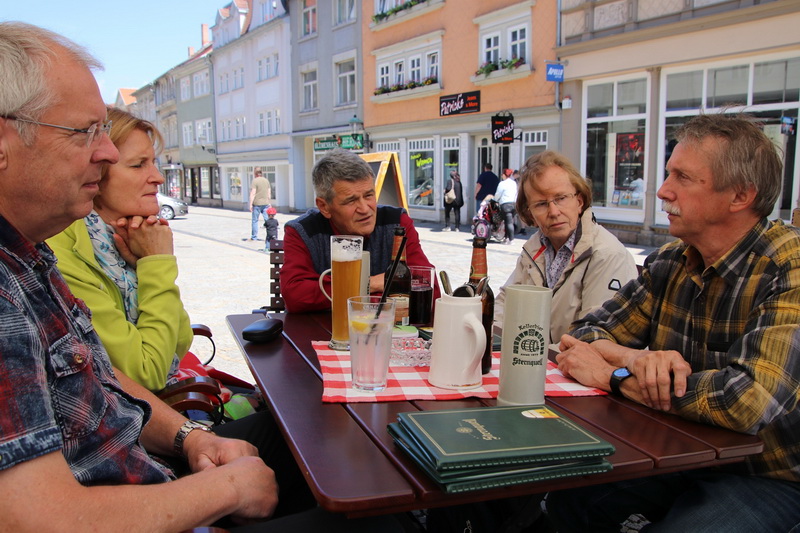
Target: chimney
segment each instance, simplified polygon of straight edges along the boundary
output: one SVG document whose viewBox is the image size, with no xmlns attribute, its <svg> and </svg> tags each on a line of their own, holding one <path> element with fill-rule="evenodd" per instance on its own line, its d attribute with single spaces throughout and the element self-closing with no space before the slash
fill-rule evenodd
<svg viewBox="0 0 800 533">
<path fill-rule="evenodd" d="M 210 43 L 209 33 L 209 29 L 208 24 L 201 24 L 201 42 L 202 40 L 201 48 L 206 46 L 206 45 Z"/>
<path fill-rule="evenodd" d="M 194 47 L 190 47 L 192 46 L 188 47 L 188 57 L 190 57 L 190 58 L 195 54 L 195 50 Z"/>
</svg>

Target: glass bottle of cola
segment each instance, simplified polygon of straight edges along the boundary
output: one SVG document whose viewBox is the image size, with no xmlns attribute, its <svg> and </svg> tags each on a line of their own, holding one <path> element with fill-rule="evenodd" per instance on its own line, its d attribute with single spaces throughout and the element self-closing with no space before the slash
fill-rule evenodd
<svg viewBox="0 0 800 533">
<path fill-rule="evenodd" d="M 411 289 L 411 272 L 407 265 L 405 247 L 404 247 L 393 278 L 390 280 L 389 276 L 391 269 L 391 262 L 387 270 L 385 276 L 385 287 L 389 283 L 389 290 L 387 296 L 395 299 L 395 325 L 409 325 L 409 304 Z M 401 225 L 397 225 L 394 230 L 394 236 L 392 256 L 392 264 L 398 253 L 402 239 L 405 235 L 405 228 Z"/>
<path fill-rule="evenodd" d="M 483 375 L 491 371 L 492 361 L 493 327 L 495 296 L 487 282 L 481 299 L 482 307 L 482 322 L 486 335 L 486 346 L 481 362 L 481 368 Z M 482 237 L 474 237 L 472 259 L 469 279 L 465 285 L 472 287 L 473 292 L 477 292 L 477 287 L 481 279 L 487 276 L 488 270 L 486 255 L 486 239 Z M 470 295 L 464 285 L 453 290 L 453 296 L 464 297 Z"/>
</svg>

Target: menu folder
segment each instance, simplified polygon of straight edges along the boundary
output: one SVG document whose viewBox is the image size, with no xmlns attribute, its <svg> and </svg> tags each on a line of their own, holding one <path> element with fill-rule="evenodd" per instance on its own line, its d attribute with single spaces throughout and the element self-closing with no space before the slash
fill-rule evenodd
<svg viewBox="0 0 800 533">
<path fill-rule="evenodd" d="M 602 458 L 615 452 L 613 446 L 576 424 L 553 408 L 542 406 L 510 406 L 438 411 L 428 411 L 398 414 L 398 422 L 389 424 L 388 430 L 397 445 L 422 469 L 447 492 L 458 492 L 511 485 L 563 477 L 603 472 L 611 469 L 611 464 Z"/>
</svg>

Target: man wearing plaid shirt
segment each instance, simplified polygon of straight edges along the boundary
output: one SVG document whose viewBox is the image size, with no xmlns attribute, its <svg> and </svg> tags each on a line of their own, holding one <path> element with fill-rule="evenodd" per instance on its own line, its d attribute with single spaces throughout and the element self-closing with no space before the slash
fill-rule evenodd
<svg viewBox="0 0 800 533">
<path fill-rule="evenodd" d="M 601 308 L 573 324 L 572 336 L 562 336 L 559 369 L 584 384 L 605 389 L 656 409 L 685 418 L 759 436 L 764 441 L 764 451 L 733 467 L 690 471 L 548 495 L 547 511 L 561 533 L 572 531 L 791 531 L 800 524 L 800 267 L 800 229 L 767 220 L 782 187 L 782 164 L 770 139 L 746 116 L 717 114 L 696 116 L 675 133 L 679 142 L 667 164 L 667 176 L 657 195 L 670 219 L 670 233 L 679 239 L 649 256 L 642 277 L 631 282 Z"/>
</svg>

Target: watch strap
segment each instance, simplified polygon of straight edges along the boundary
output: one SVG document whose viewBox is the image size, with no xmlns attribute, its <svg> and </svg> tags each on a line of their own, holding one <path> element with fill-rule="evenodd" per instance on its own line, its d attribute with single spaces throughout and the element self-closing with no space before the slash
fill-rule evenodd
<svg viewBox="0 0 800 533">
<path fill-rule="evenodd" d="M 185 440 L 189 434 L 194 430 L 199 430 L 208 432 L 212 432 L 209 427 L 199 422 L 191 420 L 186 420 L 179 429 L 174 439 L 173 448 L 175 452 L 178 456 L 184 456 L 183 449 Z"/>
</svg>

